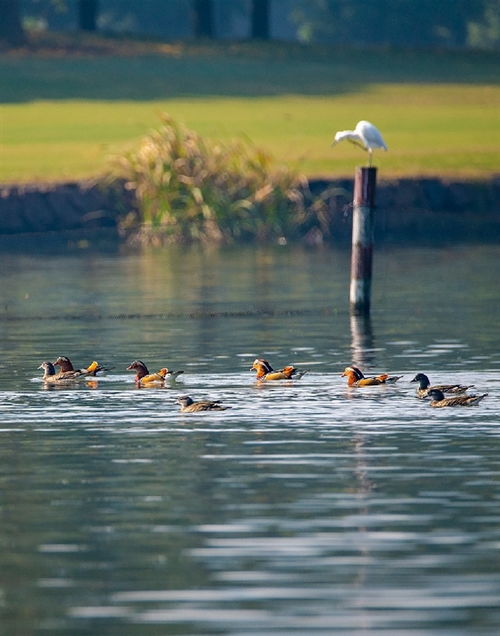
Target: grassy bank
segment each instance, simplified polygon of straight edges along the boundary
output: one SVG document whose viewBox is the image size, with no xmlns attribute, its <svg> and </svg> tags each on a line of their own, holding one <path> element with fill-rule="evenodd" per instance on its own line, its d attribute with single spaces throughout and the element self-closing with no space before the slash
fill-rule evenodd
<svg viewBox="0 0 500 636">
<path fill-rule="evenodd" d="M 143 43 L 136 49 L 120 42 L 120 47 L 79 49 L 63 52 L 48 48 L 5 55 L 0 60 L 1 111 L 3 152 L 0 167 L 0 181 L 66 180 L 96 175 L 104 171 L 108 155 L 132 147 L 140 137 L 157 125 L 160 112 L 165 111 L 203 136 L 224 141 L 245 136 L 277 157 L 309 175 L 351 175 L 355 164 L 364 160 L 361 150 L 346 144 L 332 149 L 330 145 L 334 130 L 353 127 L 358 119 L 371 119 L 382 131 L 391 151 L 376 156 L 385 177 L 431 175 L 462 177 L 487 177 L 500 169 L 500 78 L 498 74 L 499 54 L 462 52 L 345 51 L 332 48 L 268 45 L 163 46 Z"/>
</svg>

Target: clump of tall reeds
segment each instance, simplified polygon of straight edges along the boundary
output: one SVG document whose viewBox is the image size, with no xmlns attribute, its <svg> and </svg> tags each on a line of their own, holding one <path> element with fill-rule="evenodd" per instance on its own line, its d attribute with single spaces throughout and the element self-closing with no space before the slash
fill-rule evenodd
<svg viewBox="0 0 500 636">
<path fill-rule="evenodd" d="M 114 160 L 113 175 L 125 181 L 125 187 L 135 193 L 137 212 L 128 214 L 122 223 L 122 228 L 132 240 L 156 244 L 171 242 L 227 242 L 255 240 L 294 239 L 311 229 L 321 225 L 321 231 L 326 230 L 326 220 L 321 206 L 308 206 L 305 198 L 306 184 L 303 178 L 287 168 L 275 165 L 267 153 L 247 142 L 224 144 L 206 141 L 197 134 L 176 123 L 169 115 L 163 115 L 161 126 L 142 140 L 138 148 Z"/>
</svg>

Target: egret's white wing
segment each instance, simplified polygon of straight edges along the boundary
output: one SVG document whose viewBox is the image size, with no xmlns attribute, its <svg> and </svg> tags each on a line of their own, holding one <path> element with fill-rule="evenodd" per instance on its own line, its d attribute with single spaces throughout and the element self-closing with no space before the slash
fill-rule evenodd
<svg viewBox="0 0 500 636">
<path fill-rule="evenodd" d="M 332 145 L 334 145 L 342 141 L 346 140 L 351 142 L 364 148 L 366 148 L 362 138 L 354 131 L 350 130 L 344 130 L 342 131 L 337 131 L 334 138 Z"/>
</svg>

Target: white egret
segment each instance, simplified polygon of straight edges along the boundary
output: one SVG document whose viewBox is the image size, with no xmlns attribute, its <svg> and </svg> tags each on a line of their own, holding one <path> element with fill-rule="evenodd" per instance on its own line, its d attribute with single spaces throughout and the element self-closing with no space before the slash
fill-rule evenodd
<svg viewBox="0 0 500 636">
<path fill-rule="evenodd" d="M 387 146 L 384 141 L 380 132 L 374 125 L 367 121 L 361 120 L 356 125 L 355 130 L 345 130 L 336 132 L 332 146 L 344 140 L 347 140 L 354 144 L 359 146 L 369 153 L 369 166 L 372 166 L 372 154 L 374 149 L 379 149 L 388 150 Z"/>
</svg>

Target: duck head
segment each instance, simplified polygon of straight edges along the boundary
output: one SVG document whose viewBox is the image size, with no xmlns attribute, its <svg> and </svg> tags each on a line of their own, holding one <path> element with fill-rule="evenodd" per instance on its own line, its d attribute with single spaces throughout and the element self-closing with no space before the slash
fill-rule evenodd
<svg viewBox="0 0 500 636">
<path fill-rule="evenodd" d="M 55 366 L 59 366 L 60 367 L 62 372 L 73 371 L 74 369 L 72 363 L 68 357 L 64 356 L 60 356 L 54 361 L 53 365 Z"/>
<path fill-rule="evenodd" d="M 39 369 L 43 369 L 44 371 L 44 376 L 51 376 L 56 375 L 56 373 L 55 368 L 53 363 L 49 361 L 45 361 L 37 368 Z"/>
<path fill-rule="evenodd" d="M 438 389 L 431 389 L 428 393 L 428 395 L 431 399 L 433 401 L 438 401 L 438 402 L 444 399 L 445 399 L 445 397 L 442 391 Z"/>
<path fill-rule="evenodd" d="M 354 384 L 365 377 L 359 368 L 355 366 L 346 367 L 340 377 L 347 377 L 348 381 L 348 386 L 352 386 Z"/>
<path fill-rule="evenodd" d="M 258 358 L 254 360 L 254 361 L 250 370 L 253 370 L 257 372 L 257 378 L 260 378 L 273 371 L 273 369 L 270 364 L 266 359 L 262 358 Z"/>
<path fill-rule="evenodd" d="M 136 377 L 137 380 L 139 380 L 143 377 L 149 374 L 149 372 L 145 364 L 140 360 L 134 360 L 127 368 L 127 370 L 134 370 L 137 372 Z"/>
<path fill-rule="evenodd" d="M 342 377 L 354 375 L 355 376 L 357 380 L 362 379 L 364 376 L 360 369 L 357 367 L 352 365 L 345 368 L 341 376 Z"/>
<path fill-rule="evenodd" d="M 419 384 L 419 388 L 423 390 L 429 387 L 430 383 L 429 379 L 426 375 L 422 373 L 418 373 L 411 381 L 412 382 L 418 382 Z"/>
</svg>

